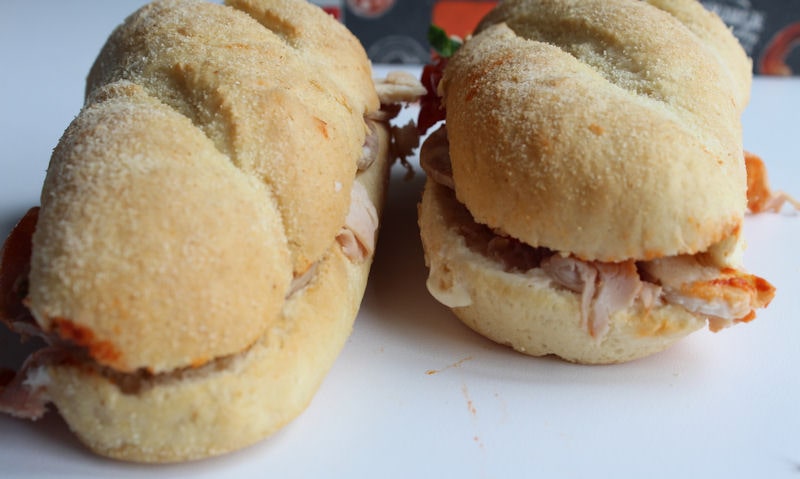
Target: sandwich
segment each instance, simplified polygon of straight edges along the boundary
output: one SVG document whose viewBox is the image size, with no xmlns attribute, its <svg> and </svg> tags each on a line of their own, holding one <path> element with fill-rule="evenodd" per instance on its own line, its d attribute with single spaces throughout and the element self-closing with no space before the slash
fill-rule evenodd
<svg viewBox="0 0 800 479">
<path fill-rule="evenodd" d="M 429 273 L 426 285 L 431 294 L 470 328 L 497 342 L 533 356 L 554 355 L 571 362 L 589 364 L 619 363 L 654 354 L 706 325 L 713 331 L 754 319 L 756 309 L 768 306 L 776 291 L 769 282 L 744 270 L 742 226 L 747 206 L 747 182 L 740 117 L 750 97 L 751 61 L 722 21 L 693 0 L 506 0 L 491 11 L 451 57 L 436 63 L 443 66 L 442 80 L 436 83 L 444 124 L 428 136 L 419 153 L 427 178 L 419 209 L 419 226 Z M 431 124 L 431 107 L 423 106 L 425 124 Z"/>
<path fill-rule="evenodd" d="M 231 0 L 225 5 L 193 0 L 158 0 L 131 14 L 110 36 L 88 74 L 85 104 L 54 149 L 41 193 L 41 205 L 30 210 L 4 242 L 0 272 L 0 318 L 23 338 L 38 337 L 42 344 L 18 370 L 0 374 L 0 411 L 22 418 L 41 418 L 51 402 L 78 438 L 97 454 L 137 462 L 177 462 L 217 455 L 253 444 L 283 427 L 306 408 L 352 330 L 372 261 L 389 166 L 395 152 L 388 123 L 404 98 L 413 99 L 419 83 L 400 74 L 376 83 L 363 47 L 345 27 L 317 7 L 300 0 Z"/>
</svg>

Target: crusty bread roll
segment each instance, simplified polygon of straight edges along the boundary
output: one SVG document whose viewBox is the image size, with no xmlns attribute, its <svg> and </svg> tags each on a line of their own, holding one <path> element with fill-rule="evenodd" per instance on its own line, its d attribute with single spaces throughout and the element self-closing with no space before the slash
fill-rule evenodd
<svg viewBox="0 0 800 479">
<path fill-rule="evenodd" d="M 0 279 L 0 316 L 14 331 L 42 336 L 49 345 L 33 354 L 15 378 L 0 385 L 0 409 L 22 417 L 38 417 L 51 399 L 74 433 L 93 450 L 114 458 L 146 462 L 174 462 L 221 454 L 259 441 L 298 415 L 308 404 L 351 331 L 366 284 L 391 157 L 388 119 L 396 107 L 383 111 L 366 55 L 358 40 L 319 8 L 300 0 L 231 0 L 227 6 L 193 0 L 157 0 L 134 13 L 112 33 L 89 74 L 85 106 L 63 135 L 51 158 L 38 210 L 32 210 L 6 242 Z M 380 85 L 390 98 L 412 98 L 418 85 L 388 85 Z M 23 251 L 32 243 L 28 275 Z"/>
<path fill-rule="evenodd" d="M 447 124 L 429 137 L 420 154 L 429 178 L 420 207 L 420 229 L 430 271 L 428 289 L 470 327 L 495 340 L 532 355 L 554 354 L 581 363 L 621 362 L 654 353 L 709 321 L 713 330 L 753 318 L 753 309 L 767 305 L 774 291 L 766 281 L 741 271 L 741 228 L 746 206 L 746 183 L 740 116 L 749 96 L 750 62 L 723 22 L 692 0 L 665 3 L 624 0 L 506 0 L 488 14 L 473 35 L 448 62 L 440 86 Z"/>
<path fill-rule="evenodd" d="M 83 442 L 96 452 L 110 457 L 141 462 L 174 462 L 217 455 L 247 446 L 273 433 L 301 413 L 308 405 L 349 336 L 365 289 L 371 263 L 370 259 L 355 262 L 344 254 L 339 244 L 333 243 L 315 268 L 314 276 L 308 285 L 288 298 L 268 329 L 242 351 L 216 358 L 199 367 L 186 367 L 155 375 L 145 373 L 119 374 L 92 361 L 57 363 L 46 368 L 50 380 L 47 389 L 62 416 Z M 388 168 L 387 133 L 381 128 L 381 160 L 357 178 L 370 192 L 370 198 L 377 206 L 382 203 Z M 227 316 L 230 323 L 237 323 L 246 312 Z"/>
</svg>

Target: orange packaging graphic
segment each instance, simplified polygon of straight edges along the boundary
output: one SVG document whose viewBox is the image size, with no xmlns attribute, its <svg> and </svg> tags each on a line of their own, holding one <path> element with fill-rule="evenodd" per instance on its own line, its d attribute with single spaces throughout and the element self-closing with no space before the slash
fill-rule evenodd
<svg viewBox="0 0 800 479">
<path fill-rule="evenodd" d="M 706 8 L 718 14 L 731 28 L 748 54 L 753 60 L 754 73 L 766 75 L 800 75 L 800 1 L 796 0 L 703 0 L 702 2 Z"/>
<path fill-rule="evenodd" d="M 448 34 L 463 37 L 469 35 L 480 20 L 498 2 L 489 0 L 311 0 L 342 21 L 362 41 L 372 62 L 420 64 L 427 63 L 430 58 L 430 46 L 427 39 L 428 26 L 434 24 L 444 29 Z M 718 14 L 729 26 L 753 61 L 754 73 L 768 75 L 800 75 L 800 0 L 700 0 L 706 8 Z"/>
<path fill-rule="evenodd" d="M 496 5 L 497 1 L 468 1 L 442 0 L 434 3 L 432 11 L 432 20 L 434 24 L 445 30 L 448 34 L 457 36 L 464 38 L 472 32 L 482 18 L 487 13 Z"/>
</svg>

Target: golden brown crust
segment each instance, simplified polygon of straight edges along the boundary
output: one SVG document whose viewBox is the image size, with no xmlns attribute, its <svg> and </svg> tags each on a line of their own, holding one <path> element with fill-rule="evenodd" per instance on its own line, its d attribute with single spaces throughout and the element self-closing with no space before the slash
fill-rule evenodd
<svg viewBox="0 0 800 479">
<path fill-rule="evenodd" d="M 735 100 L 740 113 L 746 107 L 749 101 L 752 82 L 752 61 L 745 52 L 731 30 L 715 13 L 708 10 L 700 2 L 693 0 L 644 0 L 648 3 L 672 15 L 696 35 L 709 50 L 718 57 L 718 61 L 722 67 L 726 68 L 736 88 Z"/>
<path fill-rule="evenodd" d="M 31 310 L 46 331 L 65 321 L 91 332 L 93 343 L 111 342 L 113 353 L 95 358 L 108 366 L 127 371 L 143 368 L 158 372 L 197 363 L 241 350 L 254 342 L 276 318 L 292 277 L 285 236 L 268 188 L 239 171 L 184 117 L 150 97 L 138 85 L 118 83 L 104 90 L 106 99 L 89 105 L 69 128 L 55 152 L 43 190 L 41 211 L 34 239 L 29 296 Z M 172 343 L 170 347 L 163 346 L 166 338 Z M 233 317 L 237 327 L 229 327 Z"/>
<path fill-rule="evenodd" d="M 739 116 L 743 103 L 738 68 L 726 64 L 702 39 L 668 13 L 641 2 L 625 0 L 601 1 L 505 1 L 480 24 L 479 30 L 449 62 L 441 88 L 444 93 L 456 194 L 478 220 L 530 244 L 568 252 L 587 260 L 615 261 L 699 252 L 737 231 L 743 219 L 746 189 Z"/>
<path fill-rule="evenodd" d="M 232 8 L 205 2 L 181 0 L 161 0 L 143 7 L 113 32 L 91 70 L 87 85 L 88 95 L 102 85 L 125 79 L 144 86 L 148 93 L 184 114 L 241 170 L 269 185 L 280 212 L 291 252 L 294 273 L 302 273 L 325 252 L 347 213 L 350 191 L 358 157 L 367 130 L 363 120 L 364 114 L 378 109 L 377 95 L 371 82 L 369 63 L 361 45 L 339 22 L 332 22 L 320 8 L 295 0 L 231 1 Z M 318 194 L 325 194 L 327 202 L 317 202 Z M 334 47 L 337 55 L 329 56 Z"/>
<path fill-rule="evenodd" d="M 450 189 L 428 179 L 419 208 L 419 225 L 429 271 L 428 288 L 440 301 L 450 306 L 452 311 L 463 323 L 483 336 L 532 356 L 555 355 L 572 362 L 588 364 L 618 363 L 644 357 L 663 350 L 692 332 L 704 326 L 706 321 L 677 306 L 666 304 L 647 309 L 638 303 L 614 313 L 609 317 L 609 331 L 599 340 L 593 338 L 581 322 L 581 294 L 558 287 L 539 267 L 524 273 L 508 270 L 506 266 L 470 248 L 461 232 L 472 219 L 467 211 L 458 203 Z"/>
<path fill-rule="evenodd" d="M 329 14 L 307 2 L 299 2 L 295 0 L 226 0 L 226 4 L 247 13 L 268 29 L 282 37 L 294 48 L 301 51 L 304 58 L 313 65 L 316 75 L 321 71 L 327 72 L 327 81 L 331 82 L 341 94 L 339 100 L 347 108 L 352 108 L 354 116 L 377 110 L 379 106 L 377 97 L 374 91 L 371 64 L 364 61 L 365 55 L 363 47 L 354 35 L 339 23 L 329 24 Z"/>
<path fill-rule="evenodd" d="M 317 8 L 300 1 L 242 2 L 256 17 L 227 6 L 188 0 L 161 0 L 141 8 L 116 29 L 101 52 L 89 76 L 86 105 L 55 149 L 42 193 L 41 221 L 34 238 L 31 278 L 30 308 L 43 327 L 69 334 L 78 331 L 99 362 L 126 372 L 142 368 L 156 373 L 198 364 L 246 349 L 275 322 L 292 278 L 305 272 L 326 253 L 344 223 L 357 166 L 367 132 L 364 115 L 379 107 L 366 56 L 352 35 Z M 317 50 L 325 35 L 342 41 L 338 67 Z"/>
</svg>

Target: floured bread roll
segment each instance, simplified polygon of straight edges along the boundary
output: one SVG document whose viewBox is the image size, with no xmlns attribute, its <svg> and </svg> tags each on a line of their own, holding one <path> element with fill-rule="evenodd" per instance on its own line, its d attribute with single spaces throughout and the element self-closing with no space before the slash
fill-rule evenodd
<svg viewBox="0 0 800 479">
<path fill-rule="evenodd" d="M 749 98 L 750 61 L 724 24 L 695 1 L 647 2 L 628 0 L 506 0 L 486 16 L 475 33 L 448 62 L 439 89 L 446 112 L 446 125 L 429 137 L 420 155 L 429 178 L 420 208 L 420 228 L 430 272 L 428 286 L 432 293 L 470 327 L 496 341 L 531 355 L 553 354 L 580 363 L 613 363 L 641 357 L 661 350 L 709 321 L 712 330 L 754 318 L 754 309 L 767 306 L 775 291 L 769 283 L 741 270 L 741 228 L 746 206 L 746 175 L 743 155 L 740 116 Z"/>
<path fill-rule="evenodd" d="M 111 34 L 88 76 L 86 104 L 54 150 L 42 192 L 40 209 L 33 209 L 13 232 L 3 249 L 0 314 L 14 331 L 43 337 L 49 345 L 33 354 L 13 379 L 7 377 L 0 393 L 0 408 L 17 416 L 38 418 L 51 400 L 79 438 L 99 454 L 132 461 L 165 462 L 200 458 L 241 448 L 267 436 L 304 410 L 348 337 L 365 288 L 390 164 L 388 114 L 383 110 L 363 47 L 344 27 L 316 7 L 299 0 L 231 0 L 227 6 L 191 0 L 159 0 L 138 10 Z M 394 102 L 415 97 L 413 84 L 391 98 Z"/>
</svg>

